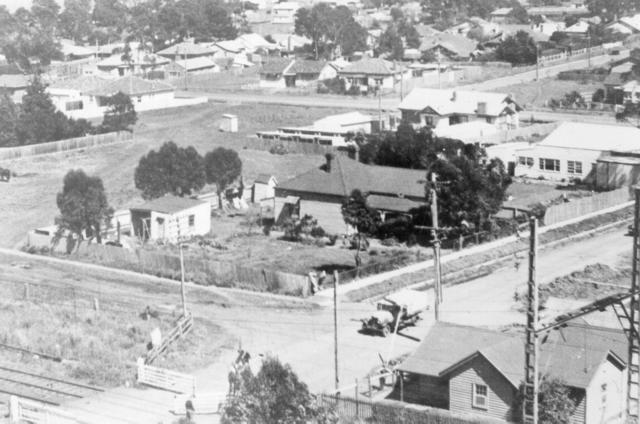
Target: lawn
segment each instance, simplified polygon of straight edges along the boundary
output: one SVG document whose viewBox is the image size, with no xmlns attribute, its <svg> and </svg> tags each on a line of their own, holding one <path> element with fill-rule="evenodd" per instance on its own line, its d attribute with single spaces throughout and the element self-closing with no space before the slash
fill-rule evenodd
<svg viewBox="0 0 640 424">
<path fill-rule="evenodd" d="M 564 95 L 573 91 L 577 91 L 585 96 L 587 95 L 586 100 L 591 100 L 590 95 L 599 88 L 603 88 L 602 83 L 583 83 L 575 81 L 562 81 L 555 78 L 547 78 L 536 81 L 524 82 L 514 85 L 501 87 L 492 91 L 496 91 L 513 95 L 516 102 L 526 109 L 532 107 L 544 107 L 551 98 L 561 99 Z"/>
<path fill-rule="evenodd" d="M 163 110 L 141 114 L 135 129 L 135 139 L 130 142 L 58 154 L 3 161 L 2 166 L 11 169 L 16 175 L 9 184 L 0 183 L 0 212 L 3 217 L 3 223 L 0 227 L 0 247 L 21 247 L 28 230 L 52 224 L 58 212 L 55 199 L 57 193 L 61 188 L 63 178 L 68 170 L 81 168 L 90 174 L 99 176 L 103 179 L 110 204 L 116 209 L 130 207 L 143 201 L 134 185 L 133 177 L 135 168 L 141 156 L 170 139 L 180 146 L 192 145 L 202 154 L 219 146 L 237 149 L 243 162 L 243 176 L 249 184 L 259 173 L 273 174 L 281 182 L 325 161 L 321 156 L 293 154 L 275 155 L 265 151 L 251 150 L 251 138 L 257 130 L 273 129 L 283 125 L 296 125 L 307 124 L 330 113 L 340 113 L 342 110 L 329 111 L 323 108 L 313 108 L 266 105 L 237 105 L 212 103 L 184 108 Z M 239 132 L 234 134 L 220 132 L 218 128 L 223 113 L 237 114 L 239 118 Z"/>
<path fill-rule="evenodd" d="M 504 207 L 514 207 L 520 209 L 526 209 L 539 203 L 547 204 L 547 203 L 558 199 L 565 195 L 569 198 L 574 197 L 580 197 L 591 194 L 591 191 L 572 188 L 553 183 L 522 179 L 514 182 L 508 187 L 507 192 L 508 199 L 503 204 Z"/>
</svg>

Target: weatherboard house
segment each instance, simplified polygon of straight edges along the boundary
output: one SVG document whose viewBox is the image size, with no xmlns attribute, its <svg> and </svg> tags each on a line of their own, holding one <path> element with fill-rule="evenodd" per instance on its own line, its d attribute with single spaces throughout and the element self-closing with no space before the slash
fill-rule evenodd
<svg viewBox="0 0 640 424">
<path fill-rule="evenodd" d="M 139 206 L 130 208 L 132 226 L 134 235 L 144 241 L 151 240 L 162 240 L 174 242 L 183 237 L 208 234 L 211 229 L 211 204 L 207 201 L 173 196 L 169 195 L 149 201 Z"/>
<path fill-rule="evenodd" d="M 506 421 L 518 421 L 517 393 L 524 378 L 524 340 L 523 336 L 437 321 L 418 348 L 397 368 L 404 378 L 403 398 L 405 402 L 420 404 L 485 418 L 493 418 Z M 571 416 L 570 424 L 623 423 L 626 403 L 626 365 L 623 359 L 627 357 L 627 338 L 621 330 L 590 326 L 579 320 L 552 332 L 541 338 L 539 363 L 542 374 L 560 379 L 569 389 L 576 406 Z"/>
<path fill-rule="evenodd" d="M 328 156 L 326 163 L 275 186 L 275 214 L 276 222 L 281 223 L 288 217 L 310 215 L 317 219 L 320 226 L 330 234 L 348 234 L 352 230 L 345 224 L 340 207 L 356 188 L 366 196 L 367 205 L 379 212 L 383 220 L 394 216 L 405 215 L 410 211 L 425 204 L 424 183 L 426 176 L 425 171 L 391 167 L 367 165 L 342 155 Z"/>
</svg>

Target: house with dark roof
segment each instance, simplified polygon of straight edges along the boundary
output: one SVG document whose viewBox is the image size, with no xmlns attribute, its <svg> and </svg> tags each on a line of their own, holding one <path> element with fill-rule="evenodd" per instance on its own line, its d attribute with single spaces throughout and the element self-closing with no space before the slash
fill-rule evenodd
<svg viewBox="0 0 640 424">
<path fill-rule="evenodd" d="M 208 234 L 211 229 L 211 204 L 207 201 L 169 195 L 151 200 L 141 205 L 130 209 L 133 234 L 144 241 L 151 240 L 164 240 L 174 242 L 183 237 Z"/>
<path fill-rule="evenodd" d="M 511 334 L 437 321 L 419 346 L 397 369 L 403 376 L 403 401 L 426 405 L 481 417 L 488 417 L 515 422 L 519 417 L 514 416 L 516 410 L 517 394 L 524 379 L 524 338 L 522 334 Z M 544 335 L 540 340 L 539 361 L 541 374 L 562 380 L 569 389 L 576 406 L 571 417 L 570 424 L 613 423 L 622 423 L 625 415 L 627 338 L 621 330 L 590 326 L 583 321 L 578 321 Z"/>
<path fill-rule="evenodd" d="M 260 72 L 260 87 L 267 88 L 289 88 L 307 86 L 316 83 L 321 80 L 333 78 L 337 75 L 336 68 L 325 61 L 305 60 L 301 59 L 281 58 L 276 58 L 265 61 L 262 66 Z"/>
<path fill-rule="evenodd" d="M 216 73 L 221 71 L 220 67 L 211 57 L 195 57 L 193 58 L 179 59 L 170 63 L 164 67 L 165 76 L 169 78 L 177 78 L 184 77 L 185 73 L 191 74 L 212 73 Z"/>
<path fill-rule="evenodd" d="M 171 60 L 189 59 L 199 57 L 206 57 L 213 58 L 220 49 L 213 43 L 197 43 L 190 41 L 185 41 L 166 48 L 157 52 L 158 55 Z"/>
<path fill-rule="evenodd" d="M 425 205 L 424 183 L 427 171 L 381 166 L 367 165 L 342 155 L 338 155 L 334 157 L 328 156 L 326 163 L 279 184 L 275 189 L 275 214 L 276 222 L 283 222 L 287 217 L 296 216 L 312 215 L 327 232 L 333 234 L 348 234 L 351 230 L 344 222 L 341 211 L 342 204 L 350 195 L 353 190 L 358 189 L 365 195 L 369 206 L 379 211 L 383 220 L 395 216 L 407 214 L 413 209 Z"/>
<path fill-rule="evenodd" d="M 55 106 L 66 115 L 73 118 L 93 118 L 102 116 L 107 108 L 105 99 L 120 92 L 130 96 L 136 111 L 152 110 L 178 106 L 175 97 L 175 87 L 161 81 L 144 79 L 132 76 L 123 77 L 113 80 L 90 75 L 56 81 L 46 88 Z"/>
<path fill-rule="evenodd" d="M 451 33 L 438 33 L 431 36 L 423 37 L 419 48 L 421 53 L 432 52 L 446 58 L 459 60 L 462 59 L 471 59 L 478 48 L 478 42 L 459 34 Z"/>
<path fill-rule="evenodd" d="M 131 61 L 123 60 L 123 54 L 116 54 L 104 59 L 96 64 L 98 71 L 108 77 L 117 77 L 129 75 L 138 75 L 145 74 L 149 72 L 161 69 L 165 65 L 171 61 L 164 57 L 155 54 L 132 48 L 131 53 Z"/>
<path fill-rule="evenodd" d="M 361 59 L 351 63 L 338 71 L 338 77 L 343 80 L 347 91 L 357 87 L 362 92 L 367 92 L 379 90 L 391 90 L 395 88 L 398 83 L 399 85 L 404 77 L 407 81 L 411 76 L 410 70 L 401 64 L 393 62 L 380 58 L 373 58 L 365 56 Z"/>
</svg>

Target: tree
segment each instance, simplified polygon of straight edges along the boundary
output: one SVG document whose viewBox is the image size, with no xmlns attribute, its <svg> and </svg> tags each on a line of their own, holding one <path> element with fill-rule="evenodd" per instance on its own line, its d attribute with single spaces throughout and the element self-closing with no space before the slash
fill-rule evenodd
<svg viewBox="0 0 640 424">
<path fill-rule="evenodd" d="M 39 77 L 34 77 L 27 88 L 22 100 L 17 126 L 17 134 L 20 145 L 46 142 L 63 138 L 62 122 L 66 117 L 58 115 L 49 95 L 46 91 L 46 87 Z"/>
<path fill-rule="evenodd" d="M 210 184 L 216 184 L 219 203 L 219 207 L 222 207 L 222 196 L 226 188 L 235 180 L 239 177 L 242 171 L 242 163 L 237 152 L 235 150 L 219 147 L 206 154 L 204 158 L 204 167 L 206 175 L 206 181 Z"/>
<path fill-rule="evenodd" d="M 394 26 L 389 26 L 381 35 L 379 39 L 379 43 L 378 48 L 380 53 L 387 53 L 389 59 L 396 60 L 402 60 L 404 53 L 404 49 L 402 40 Z"/>
<path fill-rule="evenodd" d="M 129 95 L 119 92 L 114 95 L 106 98 L 105 104 L 109 108 L 105 111 L 101 128 L 101 132 L 128 131 L 132 131 L 132 127 L 137 121 L 137 115 L 133 104 Z"/>
<path fill-rule="evenodd" d="M 237 424 L 244 423 L 261 424 L 284 423 L 290 424 L 325 423 L 337 423 L 336 419 L 329 418 L 327 412 L 316 406 L 313 397 L 305 383 L 301 381 L 289 365 L 282 364 L 277 358 L 267 357 L 263 361 L 259 372 L 254 376 L 248 367 L 240 376 L 240 388 L 238 393 L 232 396 L 225 406 L 221 418 L 221 424 Z"/>
<path fill-rule="evenodd" d="M 571 417 L 577 405 L 576 401 L 573 397 L 570 389 L 563 380 L 546 375 L 540 379 L 539 388 L 538 403 L 539 422 L 546 424 L 567 424 L 571 421 Z M 518 395 L 515 400 L 513 407 L 515 417 L 522 417 L 522 406 L 524 394 L 524 385 L 521 385 Z"/>
<path fill-rule="evenodd" d="M 296 13 L 294 30 L 296 34 L 308 37 L 312 42 L 312 47 L 314 51 L 315 59 L 317 60 L 325 44 L 329 28 L 329 21 L 332 10 L 330 6 L 326 3 L 318 3 L 310 9 L 306 8 L 300 8 Z"/>
<path fill-rule="evenodd" d="M 430 129 L 423 129 L 418 132 L 415 131 L 411 124 L 402 122 L 398 127 L 395 133 L 388 132 L 381 138 L 377 135 L 371 137 L 365 145 L 361 147 L 361 160 L 365 163 L 374 163 L 378 165 L 418 169 L 424 169 L 426 165 L 424 161 L 430 146 L 434 146 L 432 134 Z"/>
<path fill-rule="evenodd" d="M 194 148 L 190 146 L 185 148 L 179 147 L 173 142 L 169 141 L 164 143 L 158 151 L 152 150 L 140 159 L 139 163 L 135 170 L 134 176 L 135 186 L 142 191 L 142 197 L 146 199 L 157 198 L 169 193 L 178 196 L 190 195 L 194 191 L 200 190 L 205 184 L 206 177 L 202 158 Z"/>
<path fill-rule="evenodd" d="M 64 0 L 64 10 L 59 17 L 59 27 L 62 36 L 73 40 L 77 42 L 80 42 L 88 38 L 94 29 L 92 22 L 90 10 L 91 0 Z"/>
<path fill-rule="evenodd" d="M 360 255 L 361 246 L 365 235 L 370 235 L 375 234 L 380 224 L 381 220 L 378 212 L 367 205 L 366 199 L 362 192 L 356 189 L 352 191 L 349 197 L 343 204 L 341 208 L 343 219 L 346 224 L 356 229 L 356 251 L 355 255 L 356 267 L 359 268 L 361 264 Z"/>
<path fill-rule="evenodd" d="M 113 215 L 113 209 L 109 206 L 102 180 L 98 177 L 88 177 L 82 169 L 78 170 L 70 170 L 64 177 L 62 191 L 58 193 L 56 201 L 60 212 L 57 222 L 59 230 L 56 238 L 61 237 L 62 231 L 66 230 L 78 236 L 78 240 L 82 240 L 85 234 L 90 238 L 96 237 L 97 243 L 101 243 L 101 232 L 107 228 Z"/>
<path fill-rule="evenodd" d="M 496 54 L 499 59 L 515 64 L 531 64 L 536 63 L 537 57 L 537 50 L 535 42 L 527 32 L 523 31 L 518 31 L 514 36 L 510 36 L 500 43 L 496 49 Z"/>
<path fill-rule="evenodd" d="M 520 2 L 516 0 L 512 0 L 509 6 L 512 10 L 509 16 L 518 23 L 525 24 L 529 22 L 529 17 L 526 9 L 522 6 Z"/>
<path fill-rule="evenodd" d="M 106 28 L 115 28 L 117 32 L 120 32 L 124 27 L 128 19 L 128 11 L 126 6 L 118 0 L 95 0 L 92 16 L 92 20 L 96 26 Z"/>
<path fill-rule="evenodd" d="M 0 147 L 6 147 L 18 145 L 16 129 L 17 131 L 17 123 L 19 110 L 7 92 L 0 92 Z"/>
</svg>

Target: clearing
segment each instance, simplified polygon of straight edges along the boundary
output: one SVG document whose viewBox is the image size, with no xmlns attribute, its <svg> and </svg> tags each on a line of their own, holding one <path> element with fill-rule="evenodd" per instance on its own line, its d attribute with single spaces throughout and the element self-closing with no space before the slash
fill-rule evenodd
<svg viewBox="0 0 640 424">
<path fill-rule="evenodd" d="M 0 184 L 0 211 L 6 224 L 0 225 L 0 246 L 20 247 L 28 230 L 51 224 L 58 213 L 55 198 L 62 185 L 62 179 L 68 170 L 81 168 L 91 175 L 98 175 L 103 179 L 110 204 L 117 209 L 143 202 L 133 180 L 134 170 L 140 158 L 150 150 L 159 148 L 165 141 L 171 140 L 182 146 L 192 145 L 202 154 L 219 146 L 236 149 L 239 153 L 243 163 L 243 176 L 249 183 L 260 173 L 273 174 L 281 182 L 325 161 L 321 156 L 295 154 L 275 155 L 265 151 L 251 150 L 251 138 L 257 130 L 272 129 L 282 125 L 294 125 L 307 124 L 316 119 L 342 110 L 328 111 L 322 108 L 252 105 L 236 105 L 212 103 L 185 108 L 164 110 L 141 114 L 135 130 L 134 142 L 127 142 L 90 149 L 4 161 L 2 166 L 10 169 L 17 174 L 9 184 Z M 239 132 L 234 134 L 219 132 L 218 127 L 222 113 L 236 114 L 239 118 Z"/>
<path fill-rule="evenodd" d="M 556 78 L 545 78 L 537 81 L 523 82 L 513 85 L 505 86 L 489 91 L 494 91 L 511 94 L 514 98 L 523 108 L 527 109 L 533 107 L 545 107 L 547 101 L 553 98 L 558 99 L 563 98 L 565 94 L 575 91 L 582 93 L 587 101 L 591 100 L 591 94 L 598 89 L 603 87 L 602 83 L 593 83 L 595 82 L 584 83 L 576 81 L 564 80 L 560 80 Z"/>
</svg>

